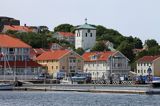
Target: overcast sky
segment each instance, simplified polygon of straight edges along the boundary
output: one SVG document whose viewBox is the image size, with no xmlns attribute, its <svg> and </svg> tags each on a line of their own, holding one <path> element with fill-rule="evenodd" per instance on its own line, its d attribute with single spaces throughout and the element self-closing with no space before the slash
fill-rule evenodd
<svg viewBox="0 0 160 106">
<path fill-rule="evenodd" d="M 130 36 L 131 35 L 137 37 L 138 37 L 143 41 L 147 39 L 156 39 L 160 44 L 160 0 L 1 0 L 0 13 L 1 16 L 7 16 L 15 18 L 20 20 L 22 26 L 25 22 L 28 25 L 44 25 L 48 26 L 52 31 L 55 26 L 56 26 L 63 23 L 69 23 L 73 25 L 77 25 L 84 24 L 84 20 L 87 16 L 88 20 L 88 23 L 98 25 L 102 25 L 108 28 L 110 28 L 114 29 L 118 31 L 122 34 L 126 36 Z"/>
</svg>

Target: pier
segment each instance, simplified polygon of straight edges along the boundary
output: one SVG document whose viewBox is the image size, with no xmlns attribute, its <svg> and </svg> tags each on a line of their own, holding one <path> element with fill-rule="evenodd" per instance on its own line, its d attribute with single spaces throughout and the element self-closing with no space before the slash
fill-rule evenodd
<svg viewBox="0 0 160 106">
<path fill-rule="evenodd" d="M 160 89 L 153 89 L 149 87 L 151 86 L 147 85 L 129 85 L 131 86 L 123 85 L 110 85 L 96 84 L 98 85 L 92 84 L 79 84 L 69 85 L 53 84 L 34 84 L 30 85 L 27 84 L 22 87 L 14 87 L 13 91 L 60 91 L 67 92 L 65 91 L 70 92 L 82 92 L 99 93 L 116 93 L 133 94 L 160 94 Z"/>
</svg>

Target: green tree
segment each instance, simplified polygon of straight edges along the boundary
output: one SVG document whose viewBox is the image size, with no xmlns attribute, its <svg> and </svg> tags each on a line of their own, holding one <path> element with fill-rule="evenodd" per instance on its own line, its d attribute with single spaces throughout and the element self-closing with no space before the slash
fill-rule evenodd
<svg viewBox="0 0 160 106">
<path fill-rule="evenodd" d="M 135 37 L 134 40 L 134 48 L 141 49 L 143 48 L 143 44 L 141 40 L 139 38 Z"/>
<path fill-rule="evenodd" d="M 106 28 L 103 26 L 99 25 L 97 26 L 96 27 L 96 36 L 99 37 L 106 33 Z"/>
<path fill-rule="evenodd" d="M 50 32 L 48 27 L 46 26 L 39 26 L 38 29 L 39 29 L 39 33 L 44 33 L 42 34 L 46 33 L 49 33 Z"/>
<path fill-rule="evenodd" d="M 106 48 L 105 44 L 102 42 L 97 42 L 92 49 L 92 51 L 105 51 L 110 49 Z"/>
<path fill-rule="evenodd" d="M 82 54 L 86 51 L 83 50 L 83 48 L 79 48 L 75 50 L 77 54 L 78 53 L 80 55 L 84 55 Z"/>
<path fill-rule="evenodd" d="M 58 25 L 58 26 L 54 28 L 54 32 L 73 32 L 74 28 L 74 26 L 69 24 L 60 24 L 62 25 Z"/>
<path fill-rule="evenodd" d="M 47 35 L 38 33 L 30 33 L 32 32 L 27 33 L 23 32 L 24 33 L 17 33 L 13 34 L 16 35 L 14 36 L 20 39 L 26 43 L 30 45 L 34 48 L 47 48 L 48 46 Z"/>
<path fill-rule="evenodd" d="M 118 50 L 124 54 L 129 60 L 130 58 L 130 62 L 133 62 L 135 57 L 135 54 L 134 56 L 132 49 L 133 51 L 133 45 L 131 45 L 128 41 L 124 41 L 118 46 Z"/>
<path fill-rule="evenodd" d="M 152 39 L 149 39 L 145 41 L 145 44 L 149 47 L 147 48 L 151 48 L 155 46 L 158 46 L 158 44 L 156 40 Z"/>
</svg>

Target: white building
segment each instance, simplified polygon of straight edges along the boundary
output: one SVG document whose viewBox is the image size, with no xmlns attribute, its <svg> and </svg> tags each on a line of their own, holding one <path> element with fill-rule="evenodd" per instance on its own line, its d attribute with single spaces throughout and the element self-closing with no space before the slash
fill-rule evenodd
<svg viewBox="0 0 160 106">
<path fill-rule="evenodd" d="M 75 34 L 70 32 L 55 32 L 52 37 L 57 39 L 60 40 L 65 40 L 72 44 L 75 44 Z"/>
<path fill-rule="evenodd" d="M 125 57 L 121 52 L 117 51 L 113 52 L 111 51 L 107 51 L 105 52 L 88 52 L 84 53 L 82 57 L 83 57 L 84 61 L 84 72 L 86 72 L 91 73 L 92 77 L 92 79 L 96 79 L 103 78 L 107 79 L 112 75 L 116 77 L 116 76 L 121 77 L 128 77 L 129 72 L 130 70 L 130 66 L 128 64 L 128 60 L 129 62 L 128 58 Z"/>
<path fill-rule="evenodd" d="M 141 76 L 139 75 L 145 76 L 150 74 L 147 72 L 147 71 L 149 67 L 150 67 L 152 71 L 151 74 L 151 75 L 156 76 L 160 76 L 160 56 L 145 56 L 143 57 L 138 60 L 137 61 L 137 71 L 136 69 L 137 76 Z"/>
<path fill-rule="evenodd" d="M 75 47 L 76 49 L 81 48 L 83 48 L 85 50 L 90 49 L 95 45 L 96 41 L 96 28 L 88 24 L 87 25 L 87 21 L 85 24 L 81 25 L 80 26 L 76 28 L 75 35 Z"/>
</svg>

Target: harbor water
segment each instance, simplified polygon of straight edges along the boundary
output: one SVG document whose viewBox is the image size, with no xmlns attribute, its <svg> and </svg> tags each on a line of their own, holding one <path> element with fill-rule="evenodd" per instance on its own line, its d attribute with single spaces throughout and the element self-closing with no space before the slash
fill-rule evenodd
<svg viewBox="0 0 160 106">
<path fill-rule="evenodd" d="M 46 91 L 48 92 L 38 91 L 0 91 L 0 106 L 160 106 L 160 96 L 158 95 L 149 95 L 131 94 L 113 94 L 105 93 L 96 93 L 78 92 L 52 92 Z"/>
</svg>

